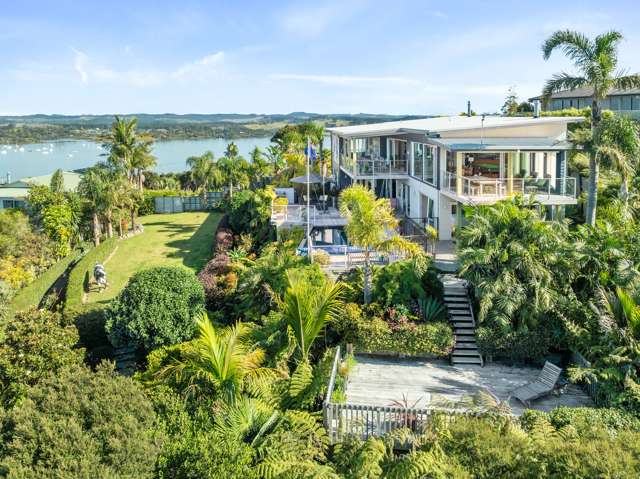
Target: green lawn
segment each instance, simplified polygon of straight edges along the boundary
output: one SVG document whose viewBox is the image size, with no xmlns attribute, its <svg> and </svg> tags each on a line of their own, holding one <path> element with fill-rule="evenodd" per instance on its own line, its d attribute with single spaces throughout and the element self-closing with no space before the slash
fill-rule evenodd
<svg viewBox="0 0 640 479">
<path fill-rule="evenodd" d="M 133 274 L 140 270 L 156 266 L 183 266 L 197 272 L 203 267 L 210 258 L 217 225 L 221 217 L 220 213 L 190 212 L 178 214 L 152 215 L 139 218 L 139 222 L 144 225 L 144 232 L 134 237 L 118 242 L 118 248 L 105 266 L 110 286 L 105 292 L 91 292 L 88 296 L 88 303 L 109 301 L 119 293 Z"/>
</svg>

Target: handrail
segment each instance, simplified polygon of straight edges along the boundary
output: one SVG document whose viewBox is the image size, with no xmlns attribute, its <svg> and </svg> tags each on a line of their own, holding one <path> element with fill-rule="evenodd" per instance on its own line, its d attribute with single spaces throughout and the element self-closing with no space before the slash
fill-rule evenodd
<svg viewBox="0 0 640 479">
<path fill-rule="evenodd" d="M 339 345 L 336 348 L 336 352 L 335 354 L 332 368 L 329 382 L 327 390 L 325 397 L 325 404 L 330 402 L 333 391 L 335 386 L 335 382 L 337 374 L 340 357 L 340 351 L 341 349 Z"/>
<path fill-rule="evenodd" d="M 553 195 L 575 198 L 576 194 L 576 179 L 572 177 L 542 178 L 528 177 L 514 177 L 482 178 L 457 175 L 451 172 L 445 172 L 444 176 L 443 189 L 473 197 L 506 197 L 510 195 L 519 193 L 525 195 L 545 196 L 549 197 Z"/>
</svg>

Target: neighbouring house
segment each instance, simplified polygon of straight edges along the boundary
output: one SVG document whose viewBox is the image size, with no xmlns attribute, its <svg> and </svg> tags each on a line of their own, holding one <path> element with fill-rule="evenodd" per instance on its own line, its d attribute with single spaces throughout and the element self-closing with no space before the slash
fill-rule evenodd
<svg viewBox="0 0 640 479">
<path fill-rule="evenodd" d="M 0 184 L 0 209 L 15 208 L 24 207 L 30 189 L 34 186 L 44 185 L 49 187 L 53 173 L 45 175 L 23 178 L 17 181 Z M 80 182 L 81 174 L 75 172 L 63 171 L 64 185 L 65 191 L 76 191 Z"/>
<path fill-rule="evenodd" d="M 540 102 L 544 111 L 557 111 L 570 108 L 576 108 L 580 109 L 591 106 L 592 101 L 593 89 L 588 87 L 571 90 L 562 91 L 553 94 L 549 100 L 545 102 L 542 96 L 530 98 L 529 101 L 534 102 Z M 640 88 L 623 90 L 619 89 L 613 89 L 607 98 L 601 102 L 601 109 L 610 110 L 616 113 L 630 116 L 634 118 L 640 119 Z"/>
<path fill-rule="evenodd" d="M 401 215 L 419 225 L 430 225 L 437 229 L 439 240 L 451 240 L 456 226 L 462 225 L 462 205 L 491 204 L 515 194 L 531 195 L 544 206 L 550 219 L 564 217 L 564 206 L 577 204 L 575 178 L 567 175 L 567 153 L 572 147 L 567 138 L 567 124 L 581 120 L 571 117 L 542 117 L 456 116 L 430 118 L 353 126 L 328 128 L 331 137 L 332 169 L 338 189 L 344 188 L 355 182 L 369 185 L 379 197 L 389 197 Z"/>
</svg>

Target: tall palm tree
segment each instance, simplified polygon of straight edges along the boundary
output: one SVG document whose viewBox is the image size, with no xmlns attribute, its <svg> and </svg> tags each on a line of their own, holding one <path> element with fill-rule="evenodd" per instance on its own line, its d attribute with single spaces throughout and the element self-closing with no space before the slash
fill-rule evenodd
<svg viewBox="0 0 640 479">
<path fill-rule="evenodd" d="M 215 167 L 214 160 L 214 156 L 211 151 L 207 151 L 203 155 L 190 157 L 185 161 L 190 170 L 190 176 L 195 186 L 201 190 L 202 202 L 206 205 L 207 193 L 208 189 L 214 181 L 214 171 Z"/>
<path fill-rule="evenodd" d="M 156 165 L 157 161 L 156 157 L 152 153 L 153 138 L 149 136 L 142 136 L 136 143 L 133 149 L 131 160 L 131 167 L 134 172 L 135 181 L 138 189 L 143 192 L 144 177 L 143 172 L 152 168 Z"/>
<path fill-rule="evenodd" d="M 251 152 L 251 161 L 249 169 L 249 173 L 252 185 L 258 185 L 262 187 L 270 176 L 273 174 L 273 170 L 272 165 L 257 145 Z"/>
<path fill-rule="evenodd" d="M 287 270 L 288 287 L 285 293 L 281 306 L 284 319 L 293 332 L 300 358 L 304 361 L 308 360 L 310 348 L 324 327 L 326 323 L 337 316 L 341 310 L 344 287 L 342 283 L 335 283 L 325 278 L 320 285 L 311 284 L 303 272 L 296 270 Z"/>
<path fill-rule="evenodd" d="M 198 390 L 204 393 L 210 392 L 228 404 L 234 404 L 251 385 L 252 381 L 259 382 L 271 377 L 271 370 L 261 367 L 265 353 L 260 349 L 252 349 L 249 328 L 243 323 L 217 330 L 211 323 L 206 315 L 202 315 L 197 321 L 199 336 L 187 345 L 185 351 L 157 373 L 159 378 L 174 377 L 178 382 L 187 384 L 187 390 L 192 393 Z"/>
<path fill-rule="evenodd" d="M 366 186 L 358 185 L 352 185 L 341 192 L 339 200 L 339 208 L 341 215 L 347 219 L 345 230 L 350 243 L 364 250 L 364 301 L 368 304 L 371 298 L 371 253 L 375 251 L 382 252 L 400 252 L 408 255 L 416 259 L 418 268 L 424 266 L 425 256 L 424 252 L 420 246 L 402 237 L 395 232 L 399 222 L 395 215 L 388 199 L 377 199 L 373 191 Z"/>
<path fill-rule="evenodd" d="M 601 102 L 606 99 L 612 89 L 619 89 L 640 88 L 640 75 L 636 74 L 628 75 L 619 74 L 617 53 L 618 45 L 623 38 L 622 34 L 616 31 L 612 31 L 599 35 L 592 39 L 578 32 L 569 30 L 554 32 L 544 43 L 542 47 L 544 60 L 548 60 L 554 50 L 559 49 L 572 61 L 579 73 L 575 74 L 563 73 L 556 74 L 546 82 L 543 91 L 544 98 L 548 101 L 552 94 L 564 90 L 571 90 L 587 86 L 593 90 L 591 110 L 591 127 L 595 130 L 601 120 Z M 595 225 L 597 200 L 597 190 L 599 175 L 599 163 L 597 154 L 591 153 L 589 163 L 589 191 L 586 215 L 586 222 L 591 225 Z"/>
<path fill-rule="evenodd" d="M 94 245 L 97 246 L 100 244 L 100 222 L 99 215 L 104 211 L 106 191 L 109 180 L 108 175 L 107 168 L 98 165 L 88 169 L 82 177 L 78 189 L 78 193 L 87 201 L 91 208 L 93 229 L 93 237 Z"/>
<path fill-rule="evenodd" d="M 243 157 L 239 155 L 237 146 L 232 141 L 228 146 L 224 157 L 220 158 L 216 163 L 216 167 L 219 173 L 222 183 L 229 186 L 229 196 L 233 197 L 234 186 L 247 186 L 249 179 L 249 164 Z"/>
<path fill-rule="evenodd" d="M 612 117 L 602 121 L 596 130 L 594 141 L 597 154 L 603 159 L 608 160 L 609 166 L 620 174 L 621 179 L 620 198 L 623 204 L 625 214 L 628 214 L 629 190 L 629 182 L 636 172 L 640 155 L 640 134 L 637 122 L 627 117 Z"/>
<path fill-rule="evenodd" d="M 105 139 L 103 146 L 108 152 L 108 161 L 117 169 L 127 176 L 128 180 L 133 184 L 133 168 L 132 164 L 137 142 L 137 135 L 136 133 L 137 121 L 136 117 L 129 120 L 120 117 L 116 115 L 109 134 Z"/>
</svg>

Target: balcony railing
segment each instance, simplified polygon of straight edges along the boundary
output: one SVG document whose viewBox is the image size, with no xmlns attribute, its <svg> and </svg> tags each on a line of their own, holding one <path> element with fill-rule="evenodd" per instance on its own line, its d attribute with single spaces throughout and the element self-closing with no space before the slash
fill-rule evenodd
<svg viewBox="0 0 640 479">
<path fill-rule="evenodd" d="M 408 174 L 409 160 L 405 157 L 393 159 L 388 159 L 380 157 L 373 157 L 361 154 L 356 157 L 347 155 L 341 155 L 340 164 L 345 170 L 354 175 L 361 176 L 403 175 Z"/>
<path fill-rule="evenodd" d="M 456 175 L 446 171 L 444 179 L 443 189 L 454 193 L 460 196 L 466 196 L 474 198 L 501 198 L 516 194 L 521 194 L 526 196 L 545 197 L 560 196 L 570 198 L 576 198 L 576 182 L 574 177 L 550 178 L 517 178 L 513 177 L 499 178 L 490 178 L 478 176 L 468 177 Z"/>
<path fill-rule="evenodd" d="M 384 159 L 367 159 L 363 158 L 357 160 L 356 165 L 357 165 L 356 174 L 359 176 L 376 176 L 381 175 L 404 174 L 408 174 L 408 162 L 405 160 L 398 160 L 392 161 Z"/>
</svg>

